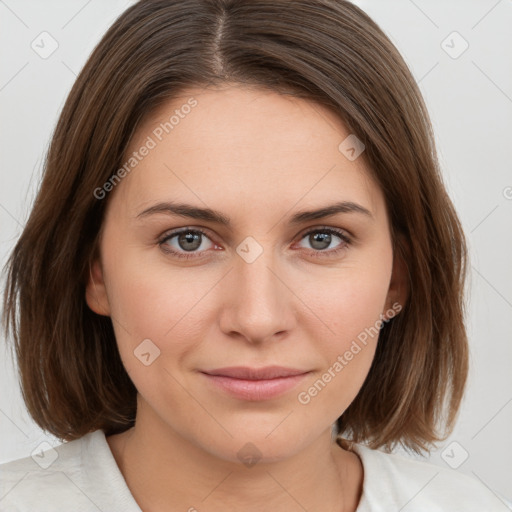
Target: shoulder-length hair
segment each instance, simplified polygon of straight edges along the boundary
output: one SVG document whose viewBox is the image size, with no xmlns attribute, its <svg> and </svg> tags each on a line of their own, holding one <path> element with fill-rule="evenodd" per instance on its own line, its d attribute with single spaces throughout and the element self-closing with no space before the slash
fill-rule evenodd
<svg viewBox="0 0 512 512">
<path fill-rule="evenodd" d="M 402 57 L 381 29 L 360 9 L 346 0 L 141 0 L 125 11 L 109 29 L 94 50 L 74 84 L 58 120 L 45 161 L 42 183 L 26 226 L 7 263 L 3 318 L 7 337 L 12 334 L 19 367 L 22 392 L 29 412 L 39 426 L 62 440 L 72 440 L 101 427 L 108 436 L 134 426 L 136 410 L 136 390 L 121 362 L 110 318 L 94 314 L 85 303 L 85 291 L 90 265 L 97 254 L 99 233 L 108 199 L 100 200 L 95 193 L 121 167 L 124 153 L 137 127 L 153 110 L 190 86 L 222 85 L 228 82 L 258 86 L 314 101 L 330 108 L 365 145 L 364 159 L 384 194 L 391 224 L 394 253 L 406 263 L 410 295 L 400 314 L 382 328 L 372 366 L 358 395 L 337 422 L 338 431 L 372 447 L 389 449 L 398 444 L 416 451 L 425 450 L 452 430 L 462 398 L 468 370 L 468 351 L 464 320 L 464 285 L 467 253 L 463 230 L 442 182 L 431 124 L 420 90 Z"/>
</svg>

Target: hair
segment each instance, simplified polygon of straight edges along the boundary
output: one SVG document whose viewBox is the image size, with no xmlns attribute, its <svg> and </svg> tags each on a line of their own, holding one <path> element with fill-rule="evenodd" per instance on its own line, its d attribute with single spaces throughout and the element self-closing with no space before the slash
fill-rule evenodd
<svg viewBox="0 0 512 512">
<path fill-rule="evenodd" d="M 365 145 L 363 156 L 373 178 L 383 191 L 390 220 L 394 255 L 404 260 L 410 294 L 400 314 L 382 326 L 372 366 L 359 393 L 336 423 L 338 432 L 374 448 L 390 450 L 398 444 L 418 452 L 449 436 L 456 420 L 468 373 L 468 347 L 464 321 L 464 286 L 467 264 L 467 248 L 462 227 L 442 181 L 429 115 L 416 82 L 400 54 L 382 30 L 359 7 L 342 0 L 141 0 L 122 13 L 98 43 L 70 91 L 56 126 L 45 158 L 42 182 L 27 223 L 8 260 L 3 315 L 6 337 L 13 336 L 23 398 L 30 414 L 40 427 L 63 440 L 73 440 L 99 428 L 107 435 L 122 432 L 135 425 L 137 392 L 120 359 L 111 319 L 95 313 L 86 305 L 85 292 L 91 262 L 97 257 L 100 231 L 108 199 L 98 200 L 92 192 L 105 184 L 122 165 L 124 155 L 138 125 L 160 105 L 191 87 L 236 84 L 260 87 L 316 102 L 332 110 Z"/>
</svg>

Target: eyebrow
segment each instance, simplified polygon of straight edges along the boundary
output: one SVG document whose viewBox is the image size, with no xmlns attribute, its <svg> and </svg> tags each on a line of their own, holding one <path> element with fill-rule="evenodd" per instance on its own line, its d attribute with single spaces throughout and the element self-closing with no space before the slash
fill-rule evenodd
<svg viewBox="0 0 512 512">
<path fill-rule="evenodd" d="M 201 208 L 191 205 L 183 203 L 167 202 L 160 202 L 144 210 L 137 215 L 136 218 L 144 218 L 156 214 L 167 214 L 216 223 L 227 227 L 231 226 L 231 219 L 220 212 L 207 208 Z M 290 224 L 292 225 L 333 216 L 339 213 L 355 213 L 364 215 L 372 219 L 374 218 L 371 212 L 366 208 L 356 203 L 348 201 L 342 201 L 318 209 L 298 212 L 291 217 Z"/>
</svg>

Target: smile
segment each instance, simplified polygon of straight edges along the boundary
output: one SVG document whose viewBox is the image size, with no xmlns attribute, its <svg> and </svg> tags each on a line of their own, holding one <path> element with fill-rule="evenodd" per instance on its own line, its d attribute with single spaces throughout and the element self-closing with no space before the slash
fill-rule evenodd
<svg viewBox="0 0 512 512">
<path fill-rule="evenodd" d="M 273 366 L 259 369 L 244 367 L 234 367 L 211 370 L 201 372 L 209 381 L 219 389 L 239 399 L 251 401 L 259 401 L 268 400 L 280 396 L 289 391 L 299 384 L 310 372 L 306 370 L 303 370 Z"/>
</svg>

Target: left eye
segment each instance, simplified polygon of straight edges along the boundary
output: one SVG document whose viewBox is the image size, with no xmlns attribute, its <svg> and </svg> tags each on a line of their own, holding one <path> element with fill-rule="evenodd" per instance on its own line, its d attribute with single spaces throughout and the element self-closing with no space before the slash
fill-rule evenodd
<svg viewBox="0 0 512 512">
<path fill-rule="evenodd" d="M 324 228 L 320 229 L 315 229 L 304 234 L 302 240 L 301 238 L 301 247 L 303 247 L 302 242 L 305 241 L 310 244 L 311 249 L 322 252 L 329 248 L 335 250 L 340 248 L 346 245 L 350 242 L 347 236 L 341 231 L 330 228 Z M 329 247 L 336 238 L 340 241 L 335 247 Z"/>
</svg>

